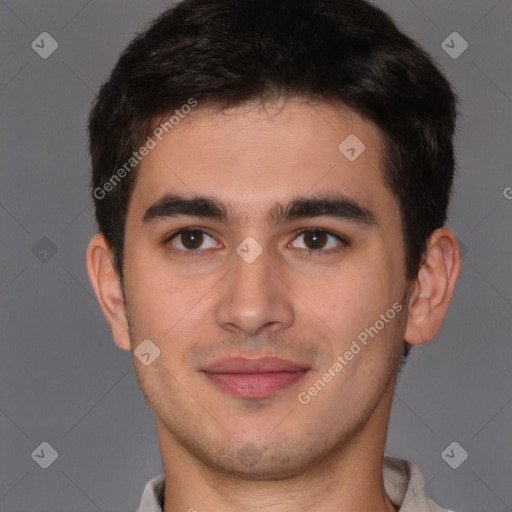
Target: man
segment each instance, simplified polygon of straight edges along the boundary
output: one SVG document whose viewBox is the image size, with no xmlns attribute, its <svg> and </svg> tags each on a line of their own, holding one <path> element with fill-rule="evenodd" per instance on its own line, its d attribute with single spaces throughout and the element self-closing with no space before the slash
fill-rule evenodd
<svg viewBox="0 0 512 512">
<path fill-rule="evenodd" d="M 383 456 L 397 370 L 411 347 L 433 339 L 442 324 L 461 267 L 456 236 L 444 226 L 454 172 L 453 141 L 457 102 L 449 84 L 423 51 L 398 30 L 385 13 L 361 0 L 187 0 L 166 11 L 124 51 L 92 108 L 89 127 L 93 169 L 92 188 L 99 228 L 86 253 L 89 277 L 118 346 L 131 351 L 139 384 L 155 415 L 164 471 L 147 484 L 138 512 L 215 511 L 442 511 L 427 499 L 419 469 L 408 461 Z"/>
</svg>

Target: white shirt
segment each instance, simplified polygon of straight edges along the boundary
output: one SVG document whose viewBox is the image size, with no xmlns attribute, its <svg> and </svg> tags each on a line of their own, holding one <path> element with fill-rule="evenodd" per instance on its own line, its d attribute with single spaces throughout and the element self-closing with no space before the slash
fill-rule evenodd
<svg viewBox="0 0 512 512">
<path fill-rule="evenodd" d="M 383 479 L 386 492 L 393 504 L 400 507 L 398 512 L 454 512 L 440 507 L 426 497 L 422 475 L 419 469 L 409 461 L 388 456 L 384 456 Z M 140 505 L 137 512 L 163 512 L 163 508 L 165 489 L 165 476 L 161 474 L 150 480 L 145 486 Z"/>
</svg>

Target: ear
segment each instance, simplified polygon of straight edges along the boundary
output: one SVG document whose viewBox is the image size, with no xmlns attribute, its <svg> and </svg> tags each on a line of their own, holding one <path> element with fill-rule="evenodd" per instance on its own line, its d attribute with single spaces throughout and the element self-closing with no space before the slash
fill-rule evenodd
<svg viewBox="0 0 512 512">
<path fill-rule="evenodd" d="M 433 232 L 429 239 L 426 252 L 418 273 L 409 302 L 409 315 L 404 339 L 412 345 L 419 345 L 433 338 L 438 332 L 449 306 L 461 267 L 461 260 L 458 242 L 453 232 L 447 228 L 442 227 Z"/>
<path fill-rule="evenodd" d="M 110 326 L 115 343 L 121 348 L 127 350 L 131 349 L 129 334 L 128 322 L 123 298 L 120 279 L 114 267 L 112 251 L 103 235 L 98 233 L 94 235 L 89 243 L 86 254 L 86 263 L 89 279 L 97 297 L 105 317 Z"/>
</svg>

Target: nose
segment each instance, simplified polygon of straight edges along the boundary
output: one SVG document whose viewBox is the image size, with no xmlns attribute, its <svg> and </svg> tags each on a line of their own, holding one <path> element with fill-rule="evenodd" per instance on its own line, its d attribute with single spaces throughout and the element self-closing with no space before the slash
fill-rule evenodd
<svg viewBox="0 0 512 512">
<path fill-rule="evenodd" d="M 295 314 L 293 305 L 290 299 L 294 295 L 284 283 L 284 278 L 278 275 L 279 269 L 276 264 L 272 265 L 264 251 L 255 261 L 248 263 L 236 254 L 234 258 L 233 267 L 223 282 L 218 303 L 215 310 L 216 320 L 220 328 L 236 333 L 242 332 L 249 336 L 261 335 L 265 331 L 274 332 L 286 329 L 293 325 Z"/>
</svg>

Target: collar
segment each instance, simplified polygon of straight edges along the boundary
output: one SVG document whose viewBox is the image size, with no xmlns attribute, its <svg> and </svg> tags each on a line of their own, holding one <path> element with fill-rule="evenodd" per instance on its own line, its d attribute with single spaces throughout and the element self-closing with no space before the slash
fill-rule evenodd
<svg viewBox="0 0 512 512">
<path fill-rule="evenodd" d="M 406 460 L 384 455 L 383 479 L 386 492 L 393 503 L 399 507 L 399 512 L 454 512 L 443 509 L 427 498 L 421 473 L 417 466 Z M 137 512 L 163 512 L 163 506 L 165 495 L 165 477 L 163 473 L 151 479 L 146 485 Z"/>
</svg>

